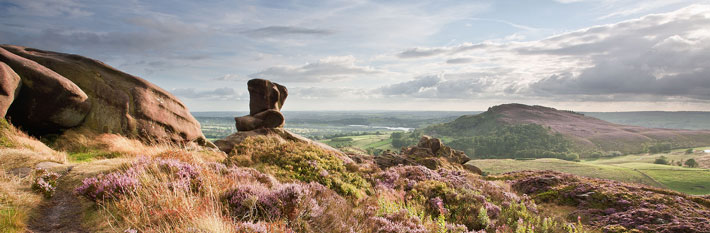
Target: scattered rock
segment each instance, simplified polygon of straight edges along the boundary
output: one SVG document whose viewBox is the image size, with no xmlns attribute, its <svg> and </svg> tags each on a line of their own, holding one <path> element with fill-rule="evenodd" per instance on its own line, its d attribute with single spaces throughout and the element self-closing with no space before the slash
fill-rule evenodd
<svg viewBox="0 0 710 233">
<path fill-rule="evenodd" d="M 145 142 L 169 142 L 181 144 L 195 142 L 201 145 L 213 146 L 202 134 L 199 123 L 190 113 L 184 104 L 170 93 L 143 79 L 120 71 L 99 61 L 80 56 L 9 45 L 0 45 L 1 51 L 0 59 L 7 62 L 19 75 L 23 83 L 22 89 L 9 111 L 14 124 L 27 113 L 33 113 L 25 118 L 33 120 L 20 123 L 24 129 L 29 130 L 28 125 L 41 129 L 50 127 L 46 124 L 59 120 L 59 128 L 80 127 L 99 133 L 114 133 L 140 139 Z"/>
<path fill-rule="evenodd" d="M 18 75 L 6 64 L 4 62 L 0 62 L 0 117 L 4 118 L 10 106 L 14 99 L 19 93 L 21 85 L 20 79 Z"/>
<path fill-rule="evenodd" d="M 5 49 L 5 45 L 0 50 L 0 60 L 10 66 L 19 76 L 23 85 L 7 112 L 13 123 L 21 125 L 26 130 L 39 134 L 59 131 L 80 125 L 87 115 L 92 105 L 86 93 L 70 80 L 32 60 L 19 56 Z"/>
<path fill-rule="evenodd" d="M 285 122 L 284 116 L 280 112 L 288 94 L 287 88 L 279 84 L 263 79 L 253 79 L 248 81 L 248 90 L 250 94 L 250 115 L 239 117 L 235 117 L 236 127 L 239 131 L 249 131 L 262 128 L 277 128 L 282 127 Z"/>
<path fill-rule="evenodd" d="M 383 169 L 401 164 L 404 165 L 421 165 L 431 169 L 445 168 L 459 170 L 469 170 L 475 173 L 481 174 L 483 173 L 479 169 L 472 165 L 463 166 L 469 159 L 464 152 L 456 150 L 444 145 L 440 139 L 427 136 L 422 136 L 418 144 L 415 146 L 403 148 L 401 154 L 388 153 L 375 157 L 375 162 Z"/>
</svg>

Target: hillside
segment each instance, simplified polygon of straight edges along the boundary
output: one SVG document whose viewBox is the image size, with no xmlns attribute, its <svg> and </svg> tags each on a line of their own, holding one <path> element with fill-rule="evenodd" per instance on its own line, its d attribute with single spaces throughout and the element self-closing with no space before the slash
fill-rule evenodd
<svg viewBox="0 0 710 233">
<path fill-rule="evenodd" d="M 469 115 L 463 116 L 451 122 L 435 125 L 422 129 L 421 133 L 439 136 L 453 142 L 457 140 L 462 143 L 454 143 L 453 147 L 466 150 L 471 148 L 460 148 L 466 145 L 466 138 L 476 143 L 475 137 L 480 141 L 494 136 L 498 144 L 513 144 L 509 139 L 516 136 L 515 131 L 534 132 L 535 136 L 522 136 L 523 139 L 538 140 L 544 140 L 548 144 L 555 147 L 554 152 L 575 152 L 580 154 L 584 157 L 596 152 L 607 154 L 616 151 L 626 154 L 643 152 L 647 147 L 658 144 L 667 143 L 673 148 L 695 147 L 699 146 L 710 145 L 710 130 L 693 130 L 649 128 L 616 124 L 605 121 L 578 113 L 540 106 L 530 106 L 519 104 L 506 104 L 489 108 L 486 112 L 476 115 Z M 479 143 L 479 147 L 475 147 L 475 156 L 485 156 L 480 150 L 486 150 L 486 145 Z M 561 135 L 567 143 L 558 140 Z M 544 146 L 540 143 L 535 143 L 539 147 Z M 540 135 L 542 130 L 546 131 L 544 135 Z M 521 150 L 528 149 L 522 146 Z"/>
<path fill-rule="evenodd" d="M 247 83 L 250 96 L 250 114 L 234 118 L 237 132 L 212 143 L 205 143 L 201 134 L 189 135 L 171 124 L 182 122 L 184 129 L 200 128 L 193 117 L 178 99 L 168 95 L 159 100 L 123 99 L 108 100 L 81 80 L 65 78 L 75 71 L 92 80 L 128 79 L 139 84 L 135 86 L 122 86 L 138 93 L 129 97 L 144 96 L 140 92 L 161 93 L 160 88 L 143 85 L 141 79 L 121 72 L 110 78 L 69 65 L 69 61 L 85 62 L 107 68 L 100 64 L 75 55 L 58 54 L 26 48 L 16 48 L 21 52 L 57 60 L 37 62 L 0 50 L 12 69 L 22 71 L 11 84 L 23 83 L 23 90 L 15 90 L 8 113 L 16 119 L 20 112 L 43 107 L 32 104 L 35 98 L 48 95 L 46 88 L 33 87 L 37 80 L 63 82 L 67 88 L 59 94 L 74 93 L 75 101 L 49 108 L 57 114 L 66 113 L 66 108 L 74 105 L 91 107 L 71 115 L 85 120 L 73 123 L 54 115 L 26 116 L 19 123 L 0 117 L 0 232 L 251 232 L 369 232 L 386 233 L 543 232 L 547 233 L 570 232 L 703 232 L 710 228 L 708 221 L 697 221 L 710 218 L 710 200 L 705 196 L 692 196 L 665 189 L 598 179 L 583 178 L 564 173 L 526 171 L 485 177 L 477 167 L 465 163 L 470 160 L 463 152 L 451 148 L 438 139 L 426 136 L 421 137 L 416 145 L 404 148 L 401 153 L 387 152 L 380 156 L 343 152 L 324 144 L 304 138 L 283 128 L 285 120 L 280 110 L 288 94 L 287 87 L 262 79 L 252 79 Z M 105 105 L 121 103 L 131 106 L 120 117 L 128 122 L 100 121 L 103 110 L 122 110 Z M 43 118 L 54 120 L 53 124 L 39 125 L 30 122 Z M 564 145 L 564 141 L 554 137 L 546 143 Z M 540 134 L 540 126 L 521 130 Z M 161 121 L 171 117 L 181 118 L 179 122 Z M 141 127 L 161 123 L 152 131 Z M 113 86 L 121 82 L 106 82 Z"/>
</svg>

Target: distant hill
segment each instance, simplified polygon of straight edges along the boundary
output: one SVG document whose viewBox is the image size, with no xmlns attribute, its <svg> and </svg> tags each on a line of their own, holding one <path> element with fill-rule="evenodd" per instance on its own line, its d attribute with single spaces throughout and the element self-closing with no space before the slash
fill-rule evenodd
<svg viewBox="0 0 710 233">
<path fill-rule="evenodd" d="M 421 130 L 422 133 L 444 138 L 451 143 L 452 147 L 466 151 L 470 154 L 479 157 L 538 157 L 542 153 L 577 153 L 583 157 L 602 154 L 603 155 L 616 152 L 627 153 L 637 153 L 644 152 L 647 148 L 655 146 L 678 148 L 710 145 L 710 130 L 694 130 L 651 128 L 623 125 L 608 122 L 576 112 L 559 110 L 542 106 L 531 106 L 520 104 L 505 104 L 489 108 L 486 112 L 476 115 L 464 115 L 451 122 L 429 126 Z M 543 157 L 560 157 L 559 156 L 541 156 Z"/>
</svg>

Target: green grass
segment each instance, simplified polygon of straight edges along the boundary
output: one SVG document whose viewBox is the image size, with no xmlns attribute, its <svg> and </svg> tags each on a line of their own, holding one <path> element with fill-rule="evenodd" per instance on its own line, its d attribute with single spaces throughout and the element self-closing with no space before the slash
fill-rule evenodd
<svg viewBox="0 0 710 233">
<path fill-rule="evenodd" d="M 374 149 L 391 150 L 396 150 L 392 146 L 390 136 L 389 134 L 385 134 L 377 135 L 372 134 L 370 135 L 346 136 L 340 138 L 349 138 L 353 140 L 346 142 L 349 146 L 361 149 L 366 150 L 370 148 Z M 339 142 L 328 139 L 329 140 L 323 140 L 319 141 L 335 147 L 339 144 L 343 144 L 343 142 Z"/>
<path fill-rule="evenodd" d="M 0 206 L 0 233 L 22 232 L 23 228 L 22 226 L 18 226 L 18 212 L 15 208 L 9 207 L 4 207 Z"/>
<path fill-rule="evenodd" d="M 474 160 L 468 162 L 487 172 L 493 174 L 498 174 L 508 172 L 527 170 L 552 170 L 570 173 L 582 176 L 623 181 L 651 185 L 656 187 L 660 185 L 652 179 L 640 173 L 628 168 L 621 167 L 610 165 L 600 165 L 546 158 L 546 159 L 523 160 L 503 159 L 496 159 Z"/>
<path fill-rule="evenodd" d="M 97 159 L 114 158 L 119 156 L 121 155 L 116 152 L 107 152 L 95 151 L 92 151 L 88 152 L 70 153 L 67 158 L 72 162 L 89 162 L 94 160 Z"/>
<path fill-rule="evenodd" d="M 473 160 L 469 162 L 487 172 L 493 174 L 525 170 L 552 170 L 570 173 L 582 176 L 643 184 L 670 189 L 689 194 L 700 195 L 710 194 L 710 169 L 700 168 L 690 168 L 677 166 L 653 164 L 656 158 L 664 155 L 670 160 L 676 161 L 699 157 L 705 155 L 701 153 L 685 154 L 683 150 L 675 150 L 669 153 L 649 155 L 629 155 L 612 158 L 578 162 L 573 162 L 556 159 L 546 159 L 524 160 L 499 159 Z"/>
</svg>

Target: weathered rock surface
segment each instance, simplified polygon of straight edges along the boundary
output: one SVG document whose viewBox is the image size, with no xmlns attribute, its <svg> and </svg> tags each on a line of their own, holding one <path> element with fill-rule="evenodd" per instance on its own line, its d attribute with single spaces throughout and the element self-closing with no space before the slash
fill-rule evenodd
<svg viewBox="0 0 710 233">
<path fill-rule="evenodd" d="M 120 71 L 99 61 L 80 56 L 9 45 L 0 45 L 4 57 L 11 57 L 14 63 L 8 63 L 24 82 L 21 89 L 18 107 L 29 108 L 44 106 L 73 110 L 75 114 L 42 114 L 52 118 L 58 116 L 62 119 L 77 120 L 82 114 L 86 117 L 62 126 L 71 127 L 77 126 L 101 133 L 114 133 L 141 139 L 145 142 L 163 142 L 184 143 L 193 141 L 203 145 L 211 145 L 204 137 L 201 131 L 199 122 L 192 116 L 184 104 L 170 93 L 143 79 Z M 25 96 L 32 88 L 49 87 L 49 85 L 31 85 L 38 82 L 25 82 L 40 74 L 52 75 L 50 80 L 60 80 L 65 82 L 54 81 L 61 89 L 50 88 L 46 91 L 54 91 L 59 98 L 47 99 L 33 98 L 41 101 L 33 101 Z M 15 103 L 9 112 L 15 111 L 14 118 L 21 116 L 20 109 L 14 110 Z M 81 100 L 85 101 L 72 106 L 72 100 Z M 18 56 L 32 62 L 18 62 Z M 44 102 L 49 100 L 55 102 Z M 62 117 L 67 115 L 72 117 Z"/>
<path fill-rule="evenodd" d="M 248 81 L 248 90 L 250 94 L 250 115 L 239 117 L 235 117 L 236 127 L 238 131 L 249 131 L 262 128 L 278 128 L 283 126 L 285 122 L 284 116 L 280 112 L 281 109 L 288 95 L 287 88 L 279 84 L 263 79 L 253 79 Z"/>
<path fill-rule="evenodd" d="M 0 60 L 10 66 L 21 78 L 22 86 L 21 90 L 12 103 L 7 114 L 15 124 L 19 124 L 26 130 L 37 133 L 43 133 L 54 132 L 80 125 L 87 115 L 92 105 L 86 93 L 70 80 L 48 68 L 32 60 L 17 55 L 5 49 L 8 46 L 1 46 L 0 51 Z"/>
<path fill-rule="evenodd" d="M 0 117 L 4 118 L 10 106 L 19 92 L 21 85 L 21 81 L 19 77 L 8 65 L 3 62 L 0 62 Z"/>
<path fill-rule="evenodd" d="M 465 163 L 471 159 L 463 152 L 453 149 L 443 144 L 438 138 L 434 138 L 427 136 L 423 136 L 417 145 L 411 147 L 403 148 L 401 154 L 391 153 L 385 153 L 374 158 L 375 162 L 383 169 L 401 164 L 404 165 L 422 165 L 430 169 L 446 168 L 449 169 L 468 170 L 478 174 L 482 174 L 481 170 L 470 164 Z"/>
</svg>

